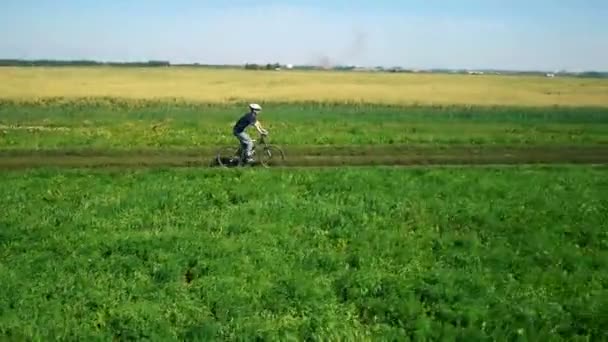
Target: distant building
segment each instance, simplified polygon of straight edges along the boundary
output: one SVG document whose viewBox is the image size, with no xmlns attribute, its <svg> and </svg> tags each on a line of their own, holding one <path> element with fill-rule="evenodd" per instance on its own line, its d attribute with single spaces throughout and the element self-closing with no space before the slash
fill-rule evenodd
<svg viewBox="0 0 608 342">
<path fill-rule="evenodd" d="M 548 73 L 547 72 L 546 77 L 553 78 L 555 77 L 555 74 L 553 73 Z"/>
</svg>

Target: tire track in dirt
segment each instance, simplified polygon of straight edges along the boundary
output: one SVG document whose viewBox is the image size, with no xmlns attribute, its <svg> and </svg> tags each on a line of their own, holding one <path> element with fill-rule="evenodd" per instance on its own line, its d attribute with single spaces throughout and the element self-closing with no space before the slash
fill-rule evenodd
<svg viewBox="0 0 608 342">
<path fill-rule="evenodd" d="M 314 147 L 304 146 L 284 148 L 285 160 L 281 163 L 276 163 L 272 166 L 291 167 L 360 166 L 454 165 L 502 165 L 535 164 L 608 164 L 608 146 L 555 146 L 509 147 L 491 146 L 404 147 L 368 146 L 352 147 Z M 116 167 L 120 168 L 145 167 L 213 167 L 217 165 L 214 155 L 215 148 L 205 148 L 198 150 L 158 150 L 136 151 L 86 150 L 10 151 L 0 151 L 0 169 L 22 169 L 44 167 L 92 168 Z"/>
</svg>

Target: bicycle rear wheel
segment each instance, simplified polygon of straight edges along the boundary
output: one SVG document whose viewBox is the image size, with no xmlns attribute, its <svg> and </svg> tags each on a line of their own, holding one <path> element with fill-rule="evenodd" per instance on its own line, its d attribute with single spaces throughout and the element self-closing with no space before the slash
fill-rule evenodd
<svg viewBox="0 0 608 342">
<path fill-rule="evenodd" d="M 284 164 L 285 157 L 284 153 L 280 147 L 272 145 L 269 145 L 261 149 L 259 156 L 259 161 L 262 166 L 267 168 L 271 166 L 280 166 Z"/>
<path fill-rule="evenodd" d="M 238 148 L 230 147 L 223 147 L 218 151 L 216 156 L 216 160 L 219 166 L 226 167 L 235 167 L 239 166 L 240 159 L 239 150 Z"/>
</svg>

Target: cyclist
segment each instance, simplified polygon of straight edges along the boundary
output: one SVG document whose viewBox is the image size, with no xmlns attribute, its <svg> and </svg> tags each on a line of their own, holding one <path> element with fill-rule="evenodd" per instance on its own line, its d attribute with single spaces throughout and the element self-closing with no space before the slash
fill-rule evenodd
<svg viewBox="0 0 608 342">
<path fill-rule="evenodd" d="M 249 112 L 245 113 L 235 124 L 233 128 L 233 133 L 239 141 L 242 147 L 243 154 L 241 158 L 245 157 L 246 162 L 249 163 L 253 161 L 252 155 L 253 143 L 250 137 L 245 131 L 248 126 L 253 125 L 260 135 L 268 135 L 268 131 L 263 128 L 257 118 L 257 117 L 262 110 L 261 106 L 255 103 L 249 104 Z"/>
</svg>

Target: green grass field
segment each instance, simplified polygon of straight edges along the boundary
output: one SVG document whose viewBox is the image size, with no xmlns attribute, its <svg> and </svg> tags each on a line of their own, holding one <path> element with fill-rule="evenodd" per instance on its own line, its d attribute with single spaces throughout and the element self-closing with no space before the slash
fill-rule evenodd
<svg viewBox="0 0 608 342">
<path fill-rule="evenodd" d="M 552 168 L 403 170 L 375 168 L 344 170 L 312 170 L 223 172 L 188 169 L 138 171 L 36 170 L 3 173 L 0 183 L 3 210 L 0 219 L 0 335 L 10 340 L 117 339 L 189 340 L 282 339 L 402 340 L 406 338 L 480 340 L 602 340 L 608 338 L 605 328 L 608 323 L 608 218 L 608 174 L 605 168 L 564 168 Z"/>
<path fill-rule="evenodd" d="M 547 108 L 543 107 L 419 106 L 284 104 L 267 104 L 260 119 L 271 132 L 272 141 L 278 144 L 299 146 L 390 145 L 451 145 L 455 144 L 482 145 L 579 145 L 608 144 L 608 109 L 591 107 Z M 203 105 L 184 102 L 144 102 L 109 100 L 79 100 L 62 102 L 58 100 L 45 103 L 20 104 L 13 101 L 0 102 L 0 149 L 152 149 L 195 148 L 236 143 L 230 131 L 235 120 L 246 111 L 246 105 Z"/>
<path fill-rule="evenodd" d="M 248 72 L 235 70 L 103 68 L 0 68 L 0 340 L 26 340 L 344 340 L 587 341 L 608 340 L 608 169 L 598 165 L 508 166 L 516 163 L 608 164 L 608 83 L 604 80 L 521 77 L 487 77 L 319 72 Z M 289 168 L 221 170 L 204 167 L 219 145 L 236 144 L 230 128 L 249 102 L 261 102 L 265 110 L 260 120 L 271 131 L 271 141 L 285 148 Z M 387 168 L 373 165 L 427 164 L 499 164 L 493 167 L 415 168 Z"/>
</svg>

